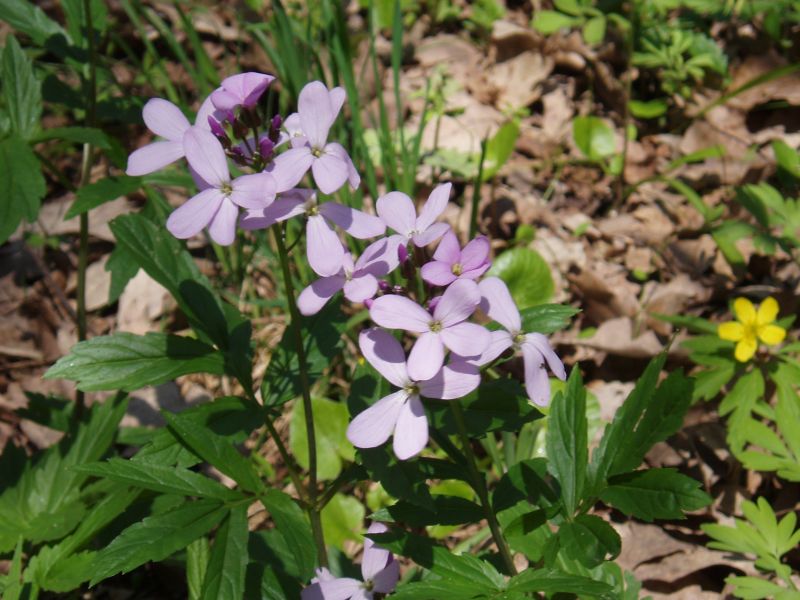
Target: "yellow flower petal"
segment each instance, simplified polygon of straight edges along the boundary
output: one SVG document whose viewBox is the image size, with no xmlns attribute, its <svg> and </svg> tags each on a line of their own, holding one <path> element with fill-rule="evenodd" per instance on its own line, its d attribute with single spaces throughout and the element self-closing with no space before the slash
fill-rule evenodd
<svg viewBox="0 0 800 600">
<path fill-rule="evenodd" d="M 745 325 L 756 323 L 756 311 L 751 301 L 746 298 L 741 297 L 734 300 L 734 311 L 738 321 Z"/>
<path fill-rule="evenodd" d="M 744 328 L 741 323 L 732 321 L 718 325 L 718 334 L 721 339 L 731 341 L 737 342 L 744 337 Z"/>
<path fill-rule="evenodd" d="M 759 305 L 757 313 L 757 325 L 766 325 L 773 322 L 777 318 L 779 311 L 779 306 L 776 300 L 772 297 L 768 297 Z"/>
<path fill-rule="evenodd" d="M 784 339 L 786 335 L 786 330 L 776 325 L 763 325 L 758 328 L 757 333 L 762 342 L 768 345 L 775 345 L 781 343 Z"/>
<path fill-rule="evenodd" d="M 757 346 L 757 342 L 754 336 L 746 336 L 737 343 L 734 354 L 736 359 L 741 362 L 746 362 L 750 360 L 756 352 Z"/>
</svg>

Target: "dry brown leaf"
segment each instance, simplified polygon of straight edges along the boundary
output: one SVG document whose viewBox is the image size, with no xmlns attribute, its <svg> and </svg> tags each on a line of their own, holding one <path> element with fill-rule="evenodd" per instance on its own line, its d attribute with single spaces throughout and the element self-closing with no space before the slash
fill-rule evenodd
<svg viewBox="0 0 800 600">
<path fill-rule="evenodd" d="M 154 322 L 163 313 L 168 293 L 165 289 L 141 269 L 128 283 L 119 299 L 118 308 L 118 330 L 141 334 L 159 329 Z"/>
<path fill-rule="evenodd" d="M 542 92 L 540 85 L 551 73 L 554 65 L 552 58 L 544 56 L 538 52 L 528 51 L 513 58 L 490 67 L 488 74 L 488 80 L 496 89 L 496 100 L 495 105 L 501 110 L 511 110 L 527 107 L 539 98 Z"/>
<path fill-rule="evenodd" d="M 663 346 L 653 331 L 648 330 L 634 337 L 633 321 L 627 317 L 618 317 L 603 322 L 598 328 L 594 336 L 587 338 L 572 338 L 564 341 L 567 343 L 578 346 L 583 346 L 611 354 L 632 358 L 649 358 L 658 354 L 663 350 Z"/>
</svg>

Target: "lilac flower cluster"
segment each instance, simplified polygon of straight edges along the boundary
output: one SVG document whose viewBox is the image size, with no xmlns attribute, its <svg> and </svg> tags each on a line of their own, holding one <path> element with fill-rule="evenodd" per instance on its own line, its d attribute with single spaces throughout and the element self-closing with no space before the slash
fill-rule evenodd
<svg viewBox="0 0 800 600">
<path fill-rule="evenodd" d="M 523 332 L 520 314 L 504 282 L 494 276 L 480 280 L 491 264 L 489 239 L 479 235 L 462 247 L 456 234 L 440 218 L 448 204 L 452 186 L 447 182 L 434 188 L 418 214 L 413 200 L 403 192 L 391 191 L 376 199 L 376 216 L 320 197 L 314 189 L 296 187 L 309 171 L 318 190 L 328 196 L 348 183 L 355 190 L 361 179 L 344 147 L 327 139 L 346 98 L 342 88 L 327 89 L 321 82 L 310 82 L 300 92 L 297 112 L 284 119 L 261 115 L 258 102 L 275 78 L 261 73 L 245 73 L 226 78 L 202 105 L 193 126 L 175 105 L 161 99 L 150 100 L 144 108 L 144 120 L 152 132 L 164 138 L 134 152 L 129 159 L 128 174 L 144 175 L 185 157 L 200 191 L 170 215 L 166 226 L 177 238 L 186 239 L 205 229 L 217 244 L 232 244 L 238 227 L 247 230 L 267 228 L 297 216 L 304 219 L 307 261 L 319 278 L 303 290 L 296 301 L 301 314 L 314 315 L 341 290 L 349 302 L 366 304 L 375 327 L 362 332 L 358 341 L 365 359 L 397 389 L 355 417 L 346 434 L 357 448 L 376 448 L 393 436 L 393 450 L 400 460 L 418 455 L 428 443 L 428 425 L 422 398 L 449 400 L 465 397 L 480 385 L 480 368 L 492 363 L 509 349 L 523 356 L 526 388 L 531 401 L 542 407 L 549 402 L 550 388 L 545 365 L 559 378 L 565 379 L 565 369 L 544 335 Z M 376 239 L 356 258 L 343 243 L 337 228 L 357 239 Z M 471 320 L 478 309 L 506 329 L 493 331 Z M 407 331 L 415 337 L 409 354 L 390 330 Z M 254 172 L 232 177 L 229 160 Z M 429 260 L 426 247 L 438 241 L 438 246 Z M 399 268 L 402 276 L 388 277 Z M 423 298 L 410 290 L 424 290 Z M 388 227 L 395 232 L 382 238 Z M 403 277 L 407 285 L 395 284 Z"/>
</svg>

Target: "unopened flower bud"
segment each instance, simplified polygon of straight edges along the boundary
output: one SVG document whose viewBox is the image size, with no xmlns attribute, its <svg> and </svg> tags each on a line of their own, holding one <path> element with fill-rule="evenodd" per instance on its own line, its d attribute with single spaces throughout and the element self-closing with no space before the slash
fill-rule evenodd
<svg viewBox="0 0 800 600">
<path fill-rule="evenodd" d="M 283 120 L 280 114 L 275 114 L 277 115 L 274 115 L 271 121 L 271 128 L 275 130 L 281 129 L 280 128 L 283 122 Z"/>
<path fill-rule="evenodd" d="M 431 298 L 428 303 L 428 311 L 433 312 L 438 304 L 441 298 L 441 296 L 436 296 L 432 298 Z"/>
<path fill-rule="evenodd" d="M 384 280 L 380 280 L 378 283 L 379 289 L 383 292 L 389 292 L 392 288 L 391 284 L 388 282 Z"/>
<path fill-rule="evenodd" d="M 274 150 L 275 145 L 273 141 L 266 137 L 265 137 L 260 140 L 259 145 L 260 154 L 263 159 L 267 160 L 271 157 Z"/>
<path fill-rule="evenodd" d="M 397 252 L 400 263 L 403 264 L 407 262 L 409 257 L 408 251 L 406 246 L 402 244 L 398 246 Z"/>
<path fill-rule="evenodd" d="M 210 128 L 212 133 L 219 138 L 226 137 L 228 136 L 225 130 L 217 120 L 212 116 L 208 116 L 208 124 Z"/>
<path fill-rule="evenodd" d="M 367 298 L 369 299 L 365 299 L 363 303 L 368 310 L 371 309 L 372 305 L 374 301 L 372 298 Z"/>
</svg>

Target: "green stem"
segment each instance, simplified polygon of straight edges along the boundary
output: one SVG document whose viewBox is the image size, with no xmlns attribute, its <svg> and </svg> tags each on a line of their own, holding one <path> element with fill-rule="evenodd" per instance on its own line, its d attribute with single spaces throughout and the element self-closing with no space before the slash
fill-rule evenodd
<svg viewBox="0 0 800 600">
<path fill-rule="evenodd" d="M 485 480 L 478 470 L 476 460 L 467 431 L 462 408 L 458 401 L 453 401 L 449 404 L 452 410 L 467 463 L 468 470 L 473 481 L 473 486 L 478 496 L 494 540 L 508 572 L 512 576 L 517 574 L 511 553 L 501 530 L 488 498 L 488 491 Z"/>
<path fill-rule="evenodd" d="M 294 332 L 294 340 L 298 361 L 309 455 L 308 513 L 317 550 L 319 566 L 328 566 L 327 554 L 321 522 L 320 510 L 317 505 L 318 488 L 317 475 L 317 459 L 314 422 L 305 348 L 300 328 L 301 318 L 296 301 L 288 255 L 284 238 L 285 232 L 279 224 L 272 227 L 273 234 L 278 251 L 291 320 L 290 326 Z"/>
</svg>

